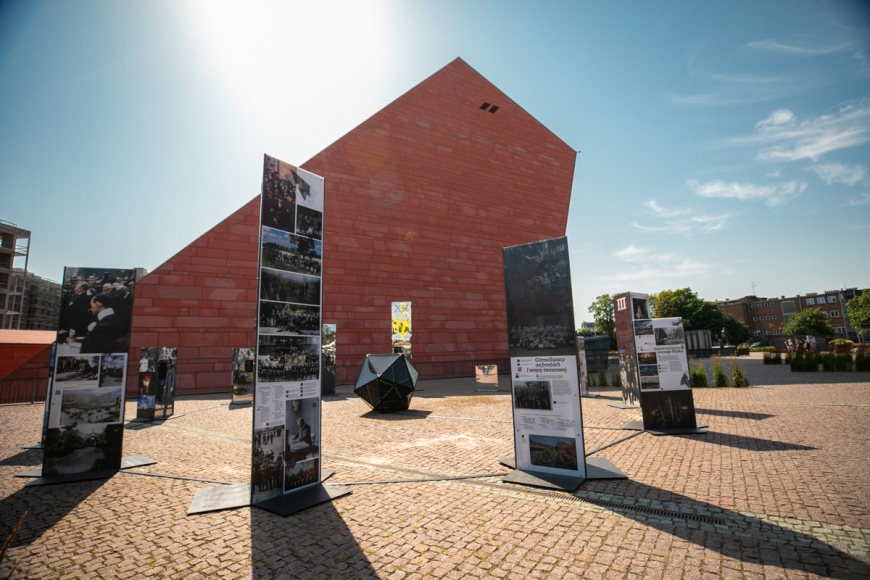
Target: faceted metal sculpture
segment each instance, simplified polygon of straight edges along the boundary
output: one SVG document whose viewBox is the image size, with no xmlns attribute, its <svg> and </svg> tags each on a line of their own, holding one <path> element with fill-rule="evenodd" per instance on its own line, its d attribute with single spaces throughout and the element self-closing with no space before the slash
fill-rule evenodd
<svg viewBox="0 0 870 580">
<path fill-rule="evenodd" d="M 389 412 L 407 410 L 410 404 L 418 377 L 418 373 L 414 368 L 407 356 L 400 354 L 377 354 L 367 356 L 364 362 L 353 392 L 358 395 L 374 409 L 380 412 Z"/>
</svg>

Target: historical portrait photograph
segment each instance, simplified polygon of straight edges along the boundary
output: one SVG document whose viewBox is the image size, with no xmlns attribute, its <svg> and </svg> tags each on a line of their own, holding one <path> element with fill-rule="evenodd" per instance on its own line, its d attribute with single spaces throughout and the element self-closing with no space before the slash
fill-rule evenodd
<svg viewBox="0 0 870 580">
<path fill-rule="evenodd" d="M 277 426 L 268 428 L 255 430 L 253 437 L 252 475 L 251 482 L 253 498 L 254 502 L 262 501 L 283 493 L 284 455 L 284 426 Z"/>
<path fill-rule="evenodd" d="M 641 320 L 650 319 L 649 312 L 648 302 L 646 299 L 638 298 L 632 298 L 632 315 L 634 320 Z"/>
<path fill-rule="evenodd" d="M 263 267 L 305 274 L 313 276 L 320 276 L 321 270 L 322 242 L 317 240 L 271 228 L 262 227 L 262 258 L 261 263 Z"/>
<path fill-rule="evenodd" d="M 306 399 L 294 399 L 286 401 L 285 424 L 285 437 L 286 441 L 285 454 L 285 462 L 288 468 L 293 467 L 299 461 L 319 457 L 320 445 L 320 403 L 319 398 L 308 398 Z"/>
<path fill-rule="evenodd" d="M 529 435 L 530 464 L 538 466 L 578 471 L 577 447 L 575 438 L 536 435 Z"/>
<path fill-rule="evenodd" d="M 294 489 L 320 482 L 319 463 L 319 458 L 298 461 L 294 466 L 287 465 L 285 477 L 285 492 Z"/>
<path fill-rule="evenodd" d="M 577 353 L 576 339 L 575 332 L 561 315 L 527 317 L 521 320 L 522 325 L 509 327 L 509 345 L 512 356 L 534 356 L 545 351 L 547 355 L 569 355 Z"/>
<path fill-rule="evenodd" d="M 57 355 L 62 355 L 120 353 L 128 351 L 133 308 L 133 294 L 135 286 L 135 269 L 111 269 L 67 267 L 64 271 L 64 280 L 62 285 L 61 308 L 57 338 Z"/>
<path fill-rule="evenodd" d="M 551 385 L 549 381 L 519 381 L 513 383 L 514 395 L 514 406 L 518 409 L 541 410 L 552 410 L 552 402 Z"/>
<path fill-rule="evenodd" d="M 259 333 L 265 334 L 308 335 L 317 336 L 320 331 L 320 308 L 316 306 L 311 306 L 287 303 L 267 301 L 260 301 Z"/>
<path fill-rule="evenodd" d="M 261 268 L 261 279 L 260 298 L 264 300 L 319 305 L 320 301 L 320 278 L 291 272 Z"/>
</svg>

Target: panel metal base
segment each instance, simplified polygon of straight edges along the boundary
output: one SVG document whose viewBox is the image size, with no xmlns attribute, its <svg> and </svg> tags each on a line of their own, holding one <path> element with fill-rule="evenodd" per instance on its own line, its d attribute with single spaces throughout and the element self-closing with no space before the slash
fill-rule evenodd
<svg viewBox="0 0 870 580">
<path fill-rule="evenodd" d="M 502 481 L 504 482 L 571 492 L 576 490 L 585 480 L 581 477 L 577 477 L 537 472 L 534 473 L 520 470 L 515 470 L 507 475 Z"/>
<path fill-rule="evenodd" d="M 253 404 L 253 401 L 234 401 L 229 403 L 230 408 L 231 407 L 239 407 L 251 405 Z"/>
<path fill-rule="evenodd" d="M 586 480 L 628 479 L 628 477 L 611 462 L 607 459 L 599 457 L 586 457 Z M 499 463 L 511 469 L 516 469 L 516 462 L 514 457 L 508 457 L 497 460 Z"/>
<path fill-rule="evenodd" d="M 679 428 L 666 428 L 650 430 L 645 430 L 642 421 L 631 421 L 625 425 L 622 429 L 626 430 L 641 431 L 645 431 L 655 436 L 685 434 L 704 434 L 709 432 L 704 430 L 709 425 L 705 424 L 699 424 L 695 427 Z"/>
<path fill-rule="evenodd" d="M 142 455 L 137 454 L 129 456 L 122 457 L 121 465 L 120 469 L 127 469 L 156 464 L 157 461 Z M 38 478 L 42 476 L 42 468 L 32 470 L 13 475 L 14 477 L 31 478 L 31 477 Z M 59 476 L 49 476 L 52 477 L 61 477 Z M 114 469 L 110 472 L 114 473 Z M 68 474 L 72 476 L 76 474 Z"/>
<path fill-rule="evenodd" d="M 611 403 L 613 404 L 608 404 L 608 406 L 619 409 L 640 409 L 640 405 L 639 404 L 635 405 L 630 405 L 623 403 Z"/>
<path fill-rule="evenodd" d="M 191 504 L 188 509 L 187 515 L 242 508 L 250 506 L 251 494 L 250 484 L 234 484 L 198 489 Z M 332 470 L 321 470 L 321 482 L 326 480 L 336 473 Z M 336 486 L 323 486 L 334 488 Z"/>
<path fill-rule="evenodd" d="M 173 414 L 166 416 L 150 418 L 140 418 L 138 417 L 130 420 L 130 423 L 150 423 L 160 421 L 164 421 L 173 419 L 181 417 L 186 414 L 182 413 L 180 414 Z"/>
<path fill-rule="evenodd" d="M 478 388 L 480 389 L 476 389 L 476 392 L 489 393 L 493 393 L 502 392 L 497 389 Z"/>
<path fill-rule="evenodd" d="M 25 484 L 25 487 L 29 487 L 65 483 L 111 478 L 118 471 L 114 470 L 106 470 L 102 471 L 90 472 L 67 474 L 63 474 L 50 476 L 41 476 L 36 479 Z"/>
<path fill-rule="evenodd" d="M 282 516 L 287 516 L 326 502 L 332 501 L 351 493 L 349 489 L 331 485 L 325 485 L 321 483 L 316 485 L 253 504 L 253 506 Z"/>
<path fill-rule="evenodd" d="M 584 393 L 586 394 L 581 394 L 581 398 L 595 398 L 599 397 L 599 394 L 597 393 Z"/>
<path fill-rule="evenodd" d="M 22 449 L 44 449 L 44 443 L 41 442 L 30 446 L 22 447 Z"/>
<path fill-rule="evenodd" d="M 234 484 L 205 488 L 201 488 L 196 491 L 194 498 L 187 511 L 187 515 L 241 508 L 250 506 L 251 493 L 250 484 Z"/>
<path fill-rule="evenodd" d="M 608 459 L 600 457 L 586 457 L 586 480 L 593 480 L 629 479 L 628 477 L 611 462 Z"/>
</svg>

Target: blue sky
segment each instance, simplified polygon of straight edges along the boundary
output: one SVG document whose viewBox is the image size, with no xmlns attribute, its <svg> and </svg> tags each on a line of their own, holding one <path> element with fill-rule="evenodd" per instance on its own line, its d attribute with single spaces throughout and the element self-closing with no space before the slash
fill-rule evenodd
<svg viewBox="0 0 870 580">
<path fill-rule="evenodd" d="M 866 2 L 488 2 L 480 1 L 286 2 L 129 1 L 0 2 L 0 218 L 34 231 L 30 270 L 57 281 L 64 265 L 94 265 L 154 268 L 258 193 L 263 152 L 299 165 L 458 55 L 581 153 L 578 157 L 568 228 L 578 325 L 595 295 L 625 291 L 648 292 L 690 286 L 707 300 L 751 295 L 772 296 L 870 285 L 870 10 Z"/>
</svg>

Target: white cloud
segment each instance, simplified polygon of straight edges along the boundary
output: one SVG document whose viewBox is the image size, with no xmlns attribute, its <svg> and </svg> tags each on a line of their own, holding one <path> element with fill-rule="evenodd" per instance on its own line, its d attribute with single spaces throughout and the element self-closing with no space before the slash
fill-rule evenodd
<svg viewBox="0 0 870 580">
<path fill-rule="evenodd" d="M 631 244 L 625 248 L 614 253 L 614 256 L 625 261 L 631 262 L 642 259 L 650 251 L 645 248 L 638 248 Z"/>
<path fill-rule="evenodd" d="M 743 48 L 751 48 L 784 54 L 803 56 L 815 56 L 824 55 L 847 50 L 856 45 L 852 42 L 843 43 L 826 47 L 822 47 L 814 48 L 783 44 L 771 39 L 766 39 L 761 41 L 750 42 Z"/>
<path fill-rule="evenodd" d="M 847 205 L 854 206 L 860 206 L 870 204 L 870 193 L 861 193 L 859 198 L 850 198 Z"/>
<path fill-rule="evenodd" d="M 761 147 L 756 158 L 762 161 L 794 161 L 802 159 L 811 159 L 815 162 L 826 153 L 867 143 L 870 139 L 870 103 L 865 98 L 841 105 L 835 112 L 819 116 L 800 120 L 788 109 L 780 109 L 772 112 L 770 116 L 756 124 L 757 134 L 730 139 L 730 143 L 737 145 L 756 145 Z"/>
<path fill-rule="evenodd" d="M 646 225 L 635 222 L 630 223 L 633 227 L 646 233 L 685 233 L 699 230 L 705 233 L 718 231 L 724 228 L 731 214 L 725 214 L 713 215 L 698 213 L 693 208 L 669 208 L 661 206 L 654 199 L 643 203 L 646 208 L 646 215 L 663 220 L 660 225 Z"/>
<path fill-rule="evenodd" d="M 715 268 L 717 264 L 701 262 L 696 260 L 670 255 L 652 256 L 650 260 L 656 263 L 652 265 L 646 265 L 610 275 L 598 277 L 600 281 L 613 282 L 644 281 L 648 286 L 653 285 L 658 281 L 666 281 L 670 283 L 675 283 L 675 279 L 687 278 L 705 274 Z"/>
<path fill-rule="evenodd" d="M 850 166 L 838 163 L 830 163 L 826 164 L 812 165 L 811 169 L 817 173 L 817 175 L 829 185 L 835 182 L 842 183 L 849 185 L 854 185 L 859 182 L 864 180 L 867 175 L 867 167 L 860 165 Z"/>
<path fill-rule="evenodd" d="M 719 180 L 701 183 L 696 180 L 690 180 L 686 183 L 698 196 L 714 198 L 732 198 L 740 200 L 764 199 L 769 206 L 773 207 L 789 201 L 803 192 L 807 188 L 807 183 L 796 181 L 785 182 L 772 186 L 762 186 L 754 184 L 733 182 L 729 183 Z"/>
</svg>

